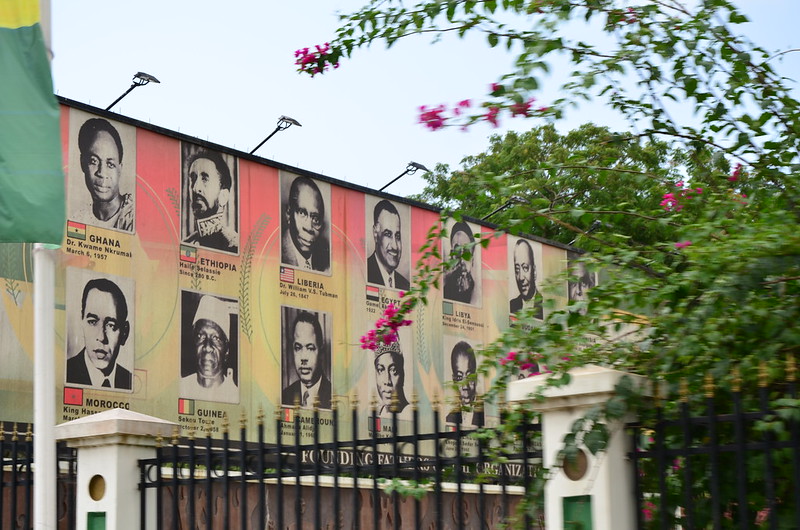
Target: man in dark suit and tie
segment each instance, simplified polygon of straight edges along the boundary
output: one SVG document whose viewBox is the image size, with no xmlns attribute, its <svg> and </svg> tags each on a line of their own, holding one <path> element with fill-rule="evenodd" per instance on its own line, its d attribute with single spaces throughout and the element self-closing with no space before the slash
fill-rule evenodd
<svg viewBox="0 0 800 530">
<path fill-rule="evenodd" d="M 375 249 L 372 255 L 367 259 L 367 279 L 368 283 L 376 284 L 399 290 L 407 290 L 410 285 L 408 280 L 397 271 L 402 254 L 401 218 L 397 209 L 390 201 L 384 199 L 376 204 L 373 214 L 373 235 L 375 242 Z"/>
<path fill-rule="evenodd" d="M 318 316 L 308 311 L 300 310 L 295 317 L 291 327 L 289 346 L 291 350 L 288 354 L 283 356 L 285 360 L 289 358 L 293 359 L 297 380 L 284 388 L 282 394 L 282 405 L 293 406 L 297 404 L 304 408 L 311 408 L 317 399 L 319 408 L 330 409 L 332 392 L 330 379 L 324 375 L 323 366 L 327 357 L 325 353 L 325 343 Z"/>
<path fill-rule="evenodd" d="M 484 414 L 481 408 L 476 407 L 477 390 L 476 367 L 477 369 L 476 357 L 473 349 L 466 341 L 459 341 L 454 347 L 451 353 L 452 381 L 459 385 L 459 405 L 446 416 L 446 423 L 461 424 L 463 428 L 483 427 L 484 423 Z"/>
<path fill-rule="evenodd" d="M 117 363 L 120 348 L 126 343 L 130 333 L 130 325 L 128 321 L 128 308 L 123 291 L 113 282 L 105 278 L 96 278 L 87 282 L 83 291 L 81 309 L 81 324 L 84 340 L 84 347 L 78 354 L 67 360 L 66 378 L 67 384 L 87 385 L 118 390 L 132 390 L 132 373 Z"/>
</svg>

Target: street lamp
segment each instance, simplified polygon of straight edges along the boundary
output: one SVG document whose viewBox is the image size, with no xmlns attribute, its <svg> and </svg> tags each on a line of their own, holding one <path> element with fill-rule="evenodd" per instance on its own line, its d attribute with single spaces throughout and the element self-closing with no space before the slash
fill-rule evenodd
<svg viewBox="0 0 800 530">
<path fill-rule="evenodd" d="M 133 81 L 131 86 L 127 90 L 104 110 L 109 110 L 132 91 L 135 88 L 146 85 L 151 82 L 160 83 L 158 79 L 151 75 L 143 72 L 137 72 L 133 77 Z"/>
<path fill-rule="evenodd" d="M 265 143 L 274 135 L 278 132 L 288 129 L 292 125 L 302 126 L 298 121 L 290 117 L 286 116 L 281 116 L 278 121 L 276 129 L 271 133 L 260 143 L 252 150 L 251 149 L 250 154 L 253 154 Z"/>
<path fill-rule="evenodd" d="M 426 172 L 431 172 L 423 165 L 412 161 L 408 163 L 408 164 L 404 172 L 399 175 L 392 180 L 381 188 L 378 191 L 382 191 L 395 182 L 407 174 L 414 174 L 418 170 L 422 170 Z"/>
</svg>

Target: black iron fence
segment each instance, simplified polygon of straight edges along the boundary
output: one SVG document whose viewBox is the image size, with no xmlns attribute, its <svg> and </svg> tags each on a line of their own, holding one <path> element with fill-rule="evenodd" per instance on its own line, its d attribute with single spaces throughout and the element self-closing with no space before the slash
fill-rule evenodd
<svg viewBox="0 0 800 530">
<path fill-rule="evenodd" d="M 766 371 L 763 367 L 758 387 L 749 393 L 743 390 L 740 381 L 734 383 L 732 391 L 715 391 L 711 379 L 707 379 L 704 398 L 692 400 L 684 389 L 678 397 L 677 407 L 657 407 L 653 424 L 643 420 L 633 425 L 635 447 L 631 454 L 635 470 L 635 485 L 638 502 L 638 528 L 675 529 L 737 528 L 800 529 L 800 402 L 797 398 L 797 387 L 792 366 L 785 383 L 767 384 Z"/>
<path fill-rule="evenodd" d="M 157 529 L 354 528 L 495 528 L 505 525 L 544 528 L 532 498 L 532 475 L 541 460 L 539 425 L 529 425 L 510 443 L 500 443 L 492 430 L 480 436 L 459 426 L 422 432 L 416 408 L 409 424 L 400 425 L 396 414 L 381 419 L 373 410 L 369 433 L 359 433 L 357 410 L 350 411 L 349 432 L 345 433 L 341 413 L 334 408 L 327 424 L 320 427 L 320 412 L 289 409 L 294 415 L 275 418 L 275 439 L 265 441 L 266 426 L 262 418 L 256 427 L 258 443 L 248 443 L 246 426 L 242 423 L 237 442 L 231 439 L 226 428 L 222 439 L 179 437 L 177 431 L 171 442 L 160 446 L 154 459 L 140 461 L 140 484 L 143 530 L 148 510 L 156 510 Z M 440 414 L 434 410 L 433 426 L 440 425 Z M 488 460 L 493 451 L 500 459 Z"/>
<path fill-rule="evenodd" d="M 32 517 L 34 472 L 33 453 L 33 432 L 31 424 L 23 424 L 0 422 L 0 454 L 2 475 L 0 477 L 0 528 L 6 530 L 29 529 L 33 527 Z M 56 517 L 59 530 L 75 530 L 75 524 L 76 451 L 59 442 L 57 446 L 57 505 L 52 508 L 56 511 Z"/>
</svg>

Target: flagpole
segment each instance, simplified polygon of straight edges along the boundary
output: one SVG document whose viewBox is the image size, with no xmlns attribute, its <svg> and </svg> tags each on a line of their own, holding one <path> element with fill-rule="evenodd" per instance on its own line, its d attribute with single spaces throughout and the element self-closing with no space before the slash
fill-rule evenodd
<svg viewBox="0 0 800 530">
<path fill-rule="evenodd" d="M 55 263 L 57 246 L 35 243 L 33 249 L 34 329 L 34 458 L 35 471 L 33 493 L 33 529 L 38 530 L 57 530 L 57 477 L 58 473 L 54 433 L 55 419 L 55 342 L 54 338 L 55 320 Z M 48 61 L 52 59 L 50 0 L 40 0 L 40 20 Z"/>
<path fill-rule="evenodd" d="M 55 246 L 36 243 L 33 248 L 34 328 L 34 457 L 35 464 L 33 513 L 34 529 L 39 530 L 56 530 L 56 494 L 57 474 L 56 449 L 54 436 L 55 416 L 54 321 Z"/>
</svg>

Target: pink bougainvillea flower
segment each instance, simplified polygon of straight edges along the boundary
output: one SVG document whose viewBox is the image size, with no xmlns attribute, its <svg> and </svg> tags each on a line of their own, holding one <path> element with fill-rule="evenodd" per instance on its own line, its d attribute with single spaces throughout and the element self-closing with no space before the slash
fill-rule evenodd
<svg viewBox="0 0 800 530">
<path fill-rule="evenodd" d="M 500 111 L 500 108 L 496 106 L 492 106 L 484 116 L 486 120 L 490 122 L 494 127 L 499 127 L 498 119 L 498 115 Z"/>
<path fill-rule="evenodd" d="M 536 99 L 532 98 L 525 102 L 515 103 L 510 106 L 512 117 L 517 116 L 522 116 L 526 117 L 530 116 L 531 106 Z"/>
<path fill-rule="evenodd" d="M 688 240 L 680 242 L 676 242 L 674 245 L 676 249 L 682 249 L 692 245 L 692 242 Z"/>
<path fill-rule="evenodd" d="M 446 118 L 444 115 L 446 108 L 443 104 L 438 106 L 430 108 L 426 106 L 422 106 L 419 108 L 420 112 L 419 121 L 423 125 L 433 131 L 443 128 L 445 124 Z"/>
<path fill-rule="evenodd" d="M 742 169 L 742 164 L 737 164 L 733 172 L 728 178 L 729 181 L 734 182 L 738 180 L 741 175 Z"/>
<path fill-rule="evenodd" d="M 502 85 L 501 85 L 498 83 L 492 83 L 490 86 L 490 92 L 494 93 L 498 92 L 502 89 Z"/>
</svg>

